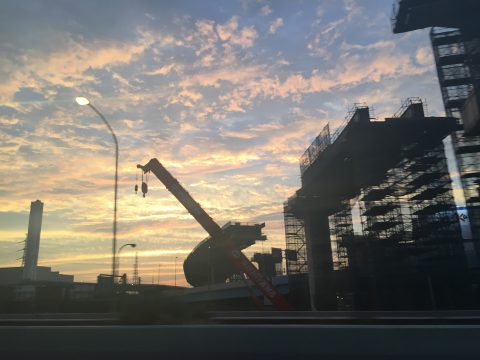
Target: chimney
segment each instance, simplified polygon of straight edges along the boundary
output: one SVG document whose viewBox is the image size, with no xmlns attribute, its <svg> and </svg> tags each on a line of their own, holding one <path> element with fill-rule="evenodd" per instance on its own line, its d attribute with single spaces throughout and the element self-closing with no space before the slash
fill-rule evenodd
<svg viewBox="0 0 480 360">
<path fill-rule="evenodd" d="M 36 280 L 36 272 L 38 257 L 43 211 L 44 204 L 39 200 L 37 200 L 31 203 L 29 222 L 24 257 L 23 280 Z"/>
</svg>

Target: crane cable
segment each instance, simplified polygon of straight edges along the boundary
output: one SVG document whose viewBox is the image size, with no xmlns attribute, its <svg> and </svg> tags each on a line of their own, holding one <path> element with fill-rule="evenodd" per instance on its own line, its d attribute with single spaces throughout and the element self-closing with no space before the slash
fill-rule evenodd
<svg viewBox="0 0 480 360">
<path fill-rule="evenodd" d="M 136 173 L 135 188 L 134 186 L 135 194 L 139 193 L 138 192 L 138 169 L 137 167 Z"/>
</svg>

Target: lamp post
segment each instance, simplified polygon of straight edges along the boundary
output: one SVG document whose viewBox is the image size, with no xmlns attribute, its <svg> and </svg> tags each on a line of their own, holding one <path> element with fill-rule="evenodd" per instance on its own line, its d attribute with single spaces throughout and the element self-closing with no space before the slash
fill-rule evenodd
<svg viewBox="0 0 480 360">
<path fill-rule="evenodd" d="M 114 195 L 114 209 L 113 228 L 112 251 L 112 277 L 114 283 L 117 274 L 116 267 L 116 249 L 117 245 L 116 241 L 117 229 L 117 208 L 118 186 L 118 167 L 119 151 L 118 142 L 115 134 L 112 128 L 103 115 L 99 110 L 94 107 L 86 97 L 76 97 L 75 99 L 78 105 L 85 106 L 89 106 L 102 120 L 105 124 L 109 130 L 113 138 L 115 145 L 115 172 Z"/>
<path fill-rule="evenodd" d="M 129 244 L 124 244 L 124 245 L 120 247 L 117 253 L 117 266 L 116 268 L 118 272 L 120 268 L 120 253 L 123 248 L 127 246 L 134 248 L 137 246 L 135 243 L 127 243 Z"/>
<path fill-rule="evenodd" d="M 211 254 L 211 247 L 209 244 L 208 248 L 209 256 L 208 255 L 209 260 L 210 274 L 210 279 L 209 286 L 213 284 L 214 275 Z"/>
</svg>

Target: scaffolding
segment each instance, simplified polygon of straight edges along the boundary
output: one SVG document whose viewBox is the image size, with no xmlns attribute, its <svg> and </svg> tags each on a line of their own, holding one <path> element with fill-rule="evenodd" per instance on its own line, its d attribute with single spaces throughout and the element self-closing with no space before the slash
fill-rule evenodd
<svg viewBox="0 0 480 360">
<path fill-rule="evenodd" d="M 444 104 L 447 115 L 461 119 L 461 110 L 473 86 L 473 82 L 466 62 L 467 56 L 464 41 L 460 29 L 440 28 L 436 27 L 431 29 L 430 36 L 435 60 Z"/>
<path fill-rule="evenodd" d="M 133 275 L 132 284 L 135 285 L 139 285 L 140 283 L 140 278 L 138 274 L 138 252 L 136 252 L 135 255 L 135 260 L 134 264 Z"/>
<path fill-rule="evenodd" d="M 296 257 L 292 258 L 286 257 L 286 266 L 287 274 L 295 274 L 308 273 L 308 268 L 306 244 L 304 221 L 296 217 L 289 209 L 289 201 L 284 203 L 284 219 L 286 242 L 286 250 L 295 253 Z"/>
<path fill-rule="evenodd" d="M 478 86 L 480 63 L 478 55 L 478 38 L 465 38 L 460 29 L 440 28 L 432 28 L 430 35 L 444 104 L 447 115 L 456 117 L 460 125 L 463 125 L 462 116 L 462 110 L 474 86 Z M 467 136 L 463 129 L 452 133 L 452 141 L 463 189 L 473 238 L 477 245 L 477 253 L 480 254 L 480 249 L 477 244 L 480 237 L 480 198 L 479 194 L 480 176 L 480 136 Z"/>
<path fill-rule="evenodd" d="M 401 241 L 404 237 L 404 230 L 400 203 L 396 197 L 395 190 L 392 186 L 391 180 L 388 176 L 384 182 L 376 186 L 372 186 L 362 190 L 360 205 L 363 232 L 366 237 L 377 240 L 392 241 Z"/>
<path fill-rule="evenodd" d="M 386 172 L 384 178 L 379 183 L 361 189 L 358 197 L 362 234 L 354 235 L 351 206 L 353 199 L 342 201 L 342 209 L 329 217 L 331 242 L 335 270 L 350 268 L 354 272 L 373 275 L 384 272 L 421 271 L 432 270 L 432 264 L 439 266 L 464 264 L 461 233 L 443 143 L 412 143 L 401 148 L 400 161 Z M 420 98 L 410 98 L 405 101 L 394 117 L 414 119 L 424 117 L 424 105 Z"/>
<path fill-rule="evenodd" d="M 357 275 L 361 274 L 371 276 L 388 269 L 395 271 L 402 271 L 401 263 L 405 257 L 405 249 L 411 245 L 411 219 L 408 204 L 404 203 L 401 196 L 403 187 L 402 183 L 405 176 L 404 170 L 400 167 L 388 170 L 384 180 L 378 184 L 361 189 L 360 196 L 342 202 L 342 209 L 329 217 L 331 242 L 335 270 L 348 269 Z M 352 205 L 358 200 L 360 215 L 361 234 L 355 234 L 353 222 Z"/>
<path fill-rule="evenodd" d="M 443 145 L 440 145 L 433 149 L 427 150 L 415 158 L 409 161 L 407 168 L 410 172 L 405 184 L 405 193 L 408 198 L 412 215 L 412 237 L 421 261 L 426 265 L 433 261 L 436 265 L 464 264 L 464 258 L 461 233 L 449 175 Z"/>
<path fill-rule="evenodd" d="M 431 143 L 426 140 L 423 144 L 415 143 L 403 148 L 402 153 L 403 160 L 389 173 L 396 174 L 395 186 L 397 198 L 402 199 L 401 206 L 403 213 L 406 244 L 408 244 L 407 252 L 414 260 L 413 265 L 420 271 L 434 272 L 434 268 L 455 264 L 455 266 L 463 265 L 465 260 L 462 248 L 462 239 L 460 227 L 443 143 Z M 405 118 L 421 115 L 421 103 L 416 100 L 398 117 Z"/>
<path fill-rule="evenodd" d="M 354 233 L 351 202 L 348 200 L 342 201 L 342 208 L 340 211 L 329 217 L 330 233 L 334 270 L 338 270 L 347 269 L 349 266 L 348 252 L 346 244 L 354 238 Z"/>
<path fill-rule="evenodd" d="M 364 267 L 364 272 L 369 270 L 371 275 L 399 273 L 403 273 L 410 270 L 409 266 L 409 250 L 412 245 L 412 236 L 411 213 L 403 194 L 403 182 L 405 178 L 403 159 L 397 166 L 388 170 L 383 181 L 376 185 L 363 188 L 359 199 L 360 216 L 363 236 L 365 243 L 361 248 L 355 247 L 356 257 L 369 262 L 368 266 L 359 265 Z M 361 250 L 365 254 L 358 254 Z"/>
</svg>

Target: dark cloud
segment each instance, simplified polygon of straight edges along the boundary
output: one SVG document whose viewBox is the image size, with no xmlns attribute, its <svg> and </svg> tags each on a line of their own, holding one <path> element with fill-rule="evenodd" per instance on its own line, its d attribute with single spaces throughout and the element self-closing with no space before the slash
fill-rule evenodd
<svg viewBox="0 0 480 360">
<path fill-rule="evenodd" d="M 14 100 L 16 101 L 23 102 L 36 101 L 40 101 L 45 100 L 45 98 L 41 93 L 37 92 L 33 89 L 25 87 L 23 87 L 18 90 L 14 95 Z"/>
</svg>

